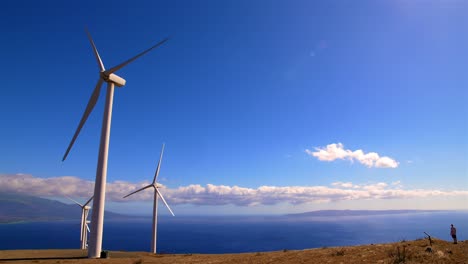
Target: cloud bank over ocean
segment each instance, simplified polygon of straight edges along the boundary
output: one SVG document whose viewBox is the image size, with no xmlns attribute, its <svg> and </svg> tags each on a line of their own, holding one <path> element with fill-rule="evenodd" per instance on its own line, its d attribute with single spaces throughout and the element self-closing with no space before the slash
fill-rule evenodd
<svg viewBox="0 0 468 264">
<path fill-rule="evenodd" d="M 404 189 L 400 182 L 389 183 L 357 184 L 349 182 L 335 182 L 328 186 L 260 186 L 256 188 L 207 184 L 204 186 L 196 184 L 174 188 L 168 188 L 162 185 L 164 197 L 173 205 L 185 204 L 218 206 L 225 205 L 247 206 L 266 205 L 273 205 L 284 203 L 295 205 L 310 203 L 326 203 L 339 201 L 387 199 L 401 199 L 449 197 L 461 197 L 468 198 L 468 190 L 456 190 L 448 191 L 432 189 Z M 94 186 L 93 182 L 70 176 L 66 176 L 50 178 L 40 178 L 25 174 L 2 174 L 0 178 L 0 192 L 12 192 L 44 197 L 63 197 L 68 196 L 80 198 L 89 198 L 92 194 Z M 154 193 L 148 190 L 134 195 L 126 199 L 121 198 L 136 189 L 146 186 L 148 182 L 133 183 L 122 181 L 107 182 L 106 200 L 116 202 L 139 201 L 151 201 Z"/>
</svg>

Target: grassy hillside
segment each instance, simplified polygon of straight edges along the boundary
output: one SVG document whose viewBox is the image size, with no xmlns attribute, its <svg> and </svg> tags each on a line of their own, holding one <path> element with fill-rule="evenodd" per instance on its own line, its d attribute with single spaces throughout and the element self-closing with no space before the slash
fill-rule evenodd
<svg viewBox="0 0 468 264">
<path fill-rule="evenodd" d="M 315 263 L 319 264 L 328 263 L 358 264 L 365 263 L 395 264 L 400 263 L 437 263 L 441 264 L 452 263 L 468 263 L 468 242 L 459 242 L 456 246 L 450 242 L 434 239 L 432 246 L 426 238 L 414 241 L 403 241 L 394 243 L 356 246 L 297 250 L 285 250 L 273 252 L 266 252 L 234 254 L 153 254 L 142 252 L 131 252 L 113 251 L 109 253 L 109 259 L 86 259 L 86 250 L 14 250 L 0 251 L 0 261 L 19 263 L 66 263 L 70 264 L 81 263 L 99 263 L 116 264 L 139 263 L 156 263 L 161 264 L 168 263 L 226 263 L 230 264 L 251 263 Z"/>
</svg>

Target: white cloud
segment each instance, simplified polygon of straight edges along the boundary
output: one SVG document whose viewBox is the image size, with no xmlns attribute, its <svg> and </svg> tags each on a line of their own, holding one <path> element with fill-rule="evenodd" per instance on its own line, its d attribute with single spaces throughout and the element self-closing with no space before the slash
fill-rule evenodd
<svg viewBox="0 0 468 264">
<path fill-rule="evenodd" d="M 375 162 L 375 166 L 379 168 L 397 168 L 398 166 L 398 162 L 388 157 L 381 157 Z"/>
<path fill-rule="evenodd" d="M 356 187 L 350 182 L 336 182 L 332 183 L 332 186 L 340 187 L 345 188 L 351 188 Z"/>
<path fill-rule="evenodd" d="M 393 186 L 403 187 L 402 186 L 401 181 L 395 181 L 391 183 Z"/>
<path fill-rule="evenodd" d="M 206 205 L 226 205 L 230 204 L 240 206 L 271 205 L 282 203 L 287 203 L 295 205 L 310 203 L 321 203 L 351 200 L 388 199 L 405 199 L 435 197 L 468 197 L 468 190 L 448 191 L 429 189 L 419 189 L 407 190 L 401 188 L 400 181 L 389 184 L 383 182 L 372 184 L 354 184 L 350 182 L 334 182 L 331 187 L 323 186 L 262 186 L 255 188 L 248 188 L 236 186 L 215 185 L 209 184 L 204 186 L 196 184 L 171 189 L 163 186 L 162 192 L 168 202 L 174 205 L 181 204 Z M 66 196 L 86 198 L 91 197 L 94 183 L 70 176 L 50 178 L 38 178 L 31 175 L 16 175 L 0 175 L 0 192 L 13 192 L 45 197 L 62 197 Z M 123 181 L 107 182 L 106 200 L 115 202 L 136 201 L 152 201 L 153 191 L 149 189 L 124 199 L 122 197 L 131 192 L 148 184 L 149 183 L 132 183 Z"/>
<path fill-rule="evenodd" d="M 333 161 L 339 159 L 347 159 L 351 161 L 357 161 L 362 164 L 368 167 L 385 168 L 397 168 L 400 163 L 395 160 L 386 156 L 381 157 L 378 153 L 373 152 L 365 153 L 361 149 L 353 151 L 345 149 L 342 143 L 334 143 L 321 148 L 319 147 L 315 148 L 316 151 L 312 151 L 308 149 L 304 151 L 309 155 L 317 158 L 321 161 Z"/>
</svg>

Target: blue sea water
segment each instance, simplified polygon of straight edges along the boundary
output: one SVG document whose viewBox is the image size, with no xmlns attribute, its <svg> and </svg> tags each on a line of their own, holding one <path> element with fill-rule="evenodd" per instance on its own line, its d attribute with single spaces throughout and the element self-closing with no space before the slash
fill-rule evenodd
<svg viewBox="0 0 468 264">
<path fill-rule="evenodd" d="M 436 213 L 412 213 L 408 214 L 352 217 L 319 218 L 315 217 L 305 218 L 282 216 L 214 216 L 207 217 L 197 216 L 168 217 L 164 216 L 159 218 L 158 233 L 158 253 L 227 253 L 272 251 L 286 249 L 299 249 L 393 242 L 423 238 L 425 232 L 440 239 L 450 240 L 449 229 L 452 223 L 457 227 L 459 240 L 468 239 L 468 212 L 438 212 Z M 79 248 L 79 219 L 76 221 L 35 222 L 7 224 L 0 224 L 0 250 L 13 249 L 53 249 Z M 151 238 L 151 219 L 144 220 L 122 221 L 106 221 L 104 227 L 103 250 L 149 251 Z"/>
</svg>

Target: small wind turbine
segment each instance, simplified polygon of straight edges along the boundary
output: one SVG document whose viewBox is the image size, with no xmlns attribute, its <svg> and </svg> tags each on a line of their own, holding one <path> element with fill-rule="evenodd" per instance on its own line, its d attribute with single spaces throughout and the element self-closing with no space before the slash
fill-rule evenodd
<svg viewBox="0 0 468 264">
<path fill-rule="evenodd" d="M 100 94 L 101 87 L 104 81 L 107 83 L 107 92 L 102 126 L 98 160 L 95 183 L 92 219 L 92 224 L 90 240 L 90 246 L 88 252 L 88 258 L 99 258 L 101 254 L 104 214 L 107 167 L 109 142 L 111 121 L 113 100 L 114 90 L 114 86 L 121 87 L 125 85 L 126 81 L 114 73 L 150 51 L 166 42 L 168 38 L 161 41 L 155 45 L 133 57 L 116 66 L 106 70 L 95 45 L 90 33 L 86 31 L 99 67 L 100 68 L 99 79 L 89 100 L 84 113 L 79 123 L 75 133 L 61 161 L 65 160 L 82 128 L 96 104 Z"/>
<path fill-rule="evenodd" d="M 80 249 L 86 249 L 87 247 L 87 235 L 89 231 L 89 228 L 88 223 L 91 223 L 87 219 L 91 207 L 87 205 L 90 203 L 93 198 L 92 196 L 84 205 L 83 203 L 83 205 L 69 197 L 66 197 L 69 199 L 79 206 L 80 206 L 82 210 L 81 221 L 80 237 L 81 245 Z"/>
<path fill-rule="evenodd" d="M 151 250 L 152 248 L 152 253 L 156 254 L 157 232 L 157 216 L 158 196 L 159 196 L 166 206 L 170 212 L 174 217 L 174 214 L 165 200 L 160 190 L 158 190 L 160 187 L 156 181 L 159 173 L 163 154 L 164 149 L 164 145 L 163 143 L 161 152 L 160 157 L 155 174 L 154 178 L 151 184 L 148 185 L 129 194 L 123 197 L 124 198 L 151 187 L 154 189 L 154 193 L 153 214 L 152 239 Z"/>
</svg>

